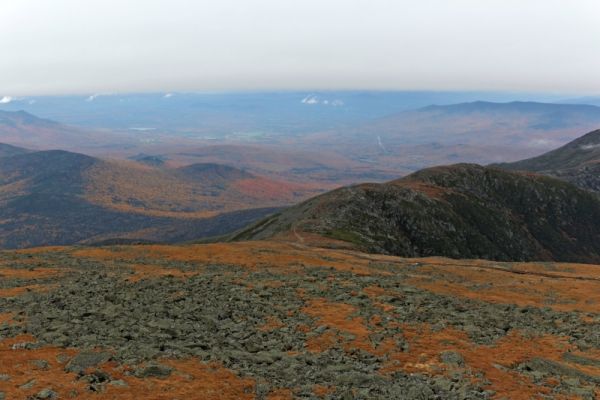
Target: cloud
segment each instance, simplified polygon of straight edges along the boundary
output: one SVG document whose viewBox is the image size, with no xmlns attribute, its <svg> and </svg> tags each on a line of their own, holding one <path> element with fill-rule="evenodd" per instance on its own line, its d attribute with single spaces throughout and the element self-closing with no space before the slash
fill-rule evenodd
<svg viewBox="0 0 600 400">
<path fill-rule="evenodd" d="M 302 99 L 300 103 L 311 105 L 320 104 L 324 106 L 328 106 L 339 107 L 344 105 L 343 101 L 338 99 L 334 100 L 324 99 L 320 99 L 318 96 L 314 95 L 308 95 Z"/>
<path fill-rule="evenodd" d="M 163 96 L 165 98 L 169 98 L 173 97 L 173 93 L 168 93 Z"/>
<path fill-rule="evenodd" d="M 85 101 L 90 102 L 94 101 L 94 100 L 101 95 L 98 94 L 92 94 L 94 95 L 90 95 Z"/>
<path fill-rule="evenodd" d="M 14 100 L 16 100 L 13 97 L 9 96 L 3 96 L 0 100 L 0 104 L 6 104 L 10 103 Z"/>
<path fill-rule="evenodd" d="M 589 144 L 585 145 L 582 145 L 579 147 L 583 150 L 590 150 L 595 149 L 600 147 L 600 144 Z"/>
<path fill-rule="evenodd" d="M 301 103 L 306 104 L 312 105 L 320 103 L 319 102 L 319 100 L 317 96 L 311 95 L 309 95 L 307 96 L 301 100 Z"/>
</svg>

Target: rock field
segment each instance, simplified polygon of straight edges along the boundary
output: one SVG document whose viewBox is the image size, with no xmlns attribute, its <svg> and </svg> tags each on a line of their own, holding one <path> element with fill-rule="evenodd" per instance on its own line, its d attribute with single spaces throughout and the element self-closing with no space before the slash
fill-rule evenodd
<svg viewBox="0 0 600 400">
<path fill-rule="evenodd" d="M 369 255 L 348 250 L 318 248 L 296 243 L 272 242 L 244 242 L 240 243 L 178 246 L 123 246 L 88 248 L 48 248 L 0 252 L 0 399 L 525 399 L 595 399 L 600 393 L 600 267 L 590 265 L 449 260 L 440 258 L 414 259 Z"/>
</svg>

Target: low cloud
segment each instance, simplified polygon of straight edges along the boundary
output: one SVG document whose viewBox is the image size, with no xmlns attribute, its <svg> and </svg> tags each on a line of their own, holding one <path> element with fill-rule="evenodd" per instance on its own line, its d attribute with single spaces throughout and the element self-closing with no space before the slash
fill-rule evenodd
<svg viewBox="0 0 600 400">
<path fill-rule="evenodd" d="M 592 144 L 582 145 L 579 147 L 583 150 L 590 150 L 598 148 L 600 148 L 600 143 L 598 144 Z"/>
<path fill-rule="evenodd" d="M 535 139 L 529 142 L 529 147 L 538 148 L 543 148 L 541 149 L 555 147 L 559 144 L 556 141 L 547 139 L 539 138 L 540 139 Z"/>
<path fill-rule="evenodd" d="M 0 100 L 0 104 L 6 104 L 11 103 L 14 99 L 13 97 L 9 96 L 3 96 Z"/>
<path fill-rule="evenodd" d="M 301 100 L 301 103 L 306 104 L 312 105 L 320 103 L 319 102 L 319 100 L 317 96 L 316 96 L 311 95 L 307 96 Z"/>
<path fill-rule="evenodd" d="M 301 100 L 302 105 L 303 104 L 311 105 L 322 104 L 320 105 L 339 107 L 344 105 L 344 102 L 338 99 L 334 100 L 324 99 L 321 100 L 318 96 L 314 95 L 309 95 L 305 97 Z"/>
</svg>

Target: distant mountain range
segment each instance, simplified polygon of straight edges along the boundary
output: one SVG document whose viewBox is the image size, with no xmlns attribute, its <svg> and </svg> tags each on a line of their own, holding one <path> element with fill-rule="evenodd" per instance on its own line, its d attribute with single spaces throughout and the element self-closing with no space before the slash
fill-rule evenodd
<svg viewBox="0 0 600 400">
<path fill-rule="evenodd" d="M 428 166 L 461 162 L 470 162 L 486 164 L 491 162 L 514 161 L 539 154 L 564 144 L 578 137 L 581 133 L 600 127 L 600 107 L 588 105 L 558 104 L 526 102 L 495 103 L 478 101 L 477 102 L 427 107 L 398 113 L 350 127 L 316 133 L 303 139 L 305 143 L 319 144 L 324 150 L 335 150 L 339 153 L 358 159 L 363 158 L 379 165 L 385 164 L 398 170 L 407 169 L 417 170 Z"/>
<path fill-rule="evenodd" d="M 291 93 L 278 95 L 219 97 L 189 95 L 125 97 L 120 99 L 131 118 L 146 118 L 148 113 L 164 123 L 163 127 L 141 123 L 129 127 L 93 129 L 86 127 L 75 127 L 39 118 L 25 112 L 0 112 L 0 142 L 38 150 L 61 149 L 93 155 L 102 158 L 135 159 L 150 165 L 180 166 L 200 162 L 219 163 L 233 166 L 277 179 L 318 184 L 323 188 L 366 181 L 386 181 L 430 166 L 465 162 L 484 164 L 516 161 L 541 154 L 575 139 L 580 133 L 600 128 L 600 106 L 525 102 L 496 103 L 480 101 L 456 104 L 428 106 L 412 110 L 394 111 L 393 106 L 381 107 L 381 112 L 359 112 L 348 104 L 364 102 L 372 107 L 386 99 L 397 106 L 401 101 L 392 95 L 360 94 L 347 94 L 342 105 L 331 105 L 336 97 L 332 93 L 301 96 Z M 119 96 L 98 96 L 89 101 L 78 97 L 87 113 L 97 109 L 99 119 L 110 118 L 108 111 L 117 107 Z M 443 97 L 415 95 L 413 105 L 428 100 L 451 100 Z M 310 113 L 319 114 L 324 123 L 301 122 Z M 276 113 L 282 107 L 298 108 L 297 113 Z M 23 102 L 16 101 L 3 106 L 15 107 Z M 152 114 L 164 102 L 164 108 Z M 271 123 L 263 119 L 272 115 Z M 239 114 L 233 115 L 231 110 L 239 110 Z M 259 113 L 259 120 L 250 120 Z M 29 108 L 41 106 L 36 102 Z M 171 130 L 169 121 L 175 121 Z"/>
<path fill-rule="evenodd" d="M 600 193 L 600 130 L 595 130 L 557 149 L 536 157 L 512 163 L 500 164 L 498 166 L 505 169 L 512 170 L 519 170 L 536 172 L 556 177 L 572 183 L 582 188 L 594 191 Z"/>
<path fill-rule="evenodd" d="M 190 93 L 110 94 L 93 94 L 74 96 L 46 96 L 11 98 L 4 104 L 0 104 L 0 110 L 11 111 L 25 110 L 30 113 L 71 125 L 93 128 L 122 130 L 136 128 L 168 131 L 186 135 L 190 133 L 205 133 L 214 137 L 246 132 L 276 134 L 297 134 L 354 124 L 406 110 L 415 109 L 433 104 L 451 104 L 476 100 L 501 101 L 523 98 L 531 98 L 541 101 L 552 101 L 552 97 L 527 94 L 480 92 L 384 91 L 333 91 L 291 92 Z"/>
<path fill-rule="evenodd" d="M 235 230 L 283 205 L 292 204 L 317 192 L 310 187 L 271 180 L 228 166 L 212 164 L 196 164 L 177 169 L 155 168 L 131 162 L 102 160 L 89 156 L 59 150 L 32 152 L 9 146 L 0 146 L 3 155 L 0 159 L 0 247 L 7 248 L 100 241 L 117 237 L 158 241 L 181 241 L 222 234 Z"/>
<path fill-rule="evenodd" d="M 351 243 L 355 248 L 371 252 L 411 257 L 422 256 L 443 256 L 455 258 L 479 258 L 510 261 L 539 260 L 553 260 L 583 262 L 600 262 L 600 199 L 591 193 L 554 178 L 512 172 L 466 164 L 422 170 L 402 179 L 382 184 L 363 184 L 339 189 L 314 198 L 287 209 L 248 228 L 234 236 L 233 240 L 273 238 L 277 236 L 314 234 Z"/>
<path fill-rule="evenodd" d="M 38 150 L 62 149 L 77 150 L 95 148 L 102 148 L 106 151 L 113 148 L 129 147 L 137 142 L 128 134 L 119 134 L 109 131 L 98 131 L 67 125 L 51 120 L 41 118 L 24 111 L 0 111 L 0 142 L 4 147 L 8 144 Z"/>
</svg>

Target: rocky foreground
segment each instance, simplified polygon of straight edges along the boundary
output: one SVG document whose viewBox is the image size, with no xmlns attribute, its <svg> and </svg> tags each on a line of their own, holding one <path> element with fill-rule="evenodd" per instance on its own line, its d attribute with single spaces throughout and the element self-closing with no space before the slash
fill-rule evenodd
<svg viewBox="0 0 600 400">
<path fill-rule="evenodd" d="M 595 399 L 600 391 L 600 267 L 590 265 L 447 260 L 439 258 L 415 259 L 369 255 L 348 250 L 316 248 L 302 243 L 270 242 L 246 242 L 187 246 L 128 246 L 93 248 L 47 248 L 0 253 L 0 399 L 532 399 Z"/>
</svg>

